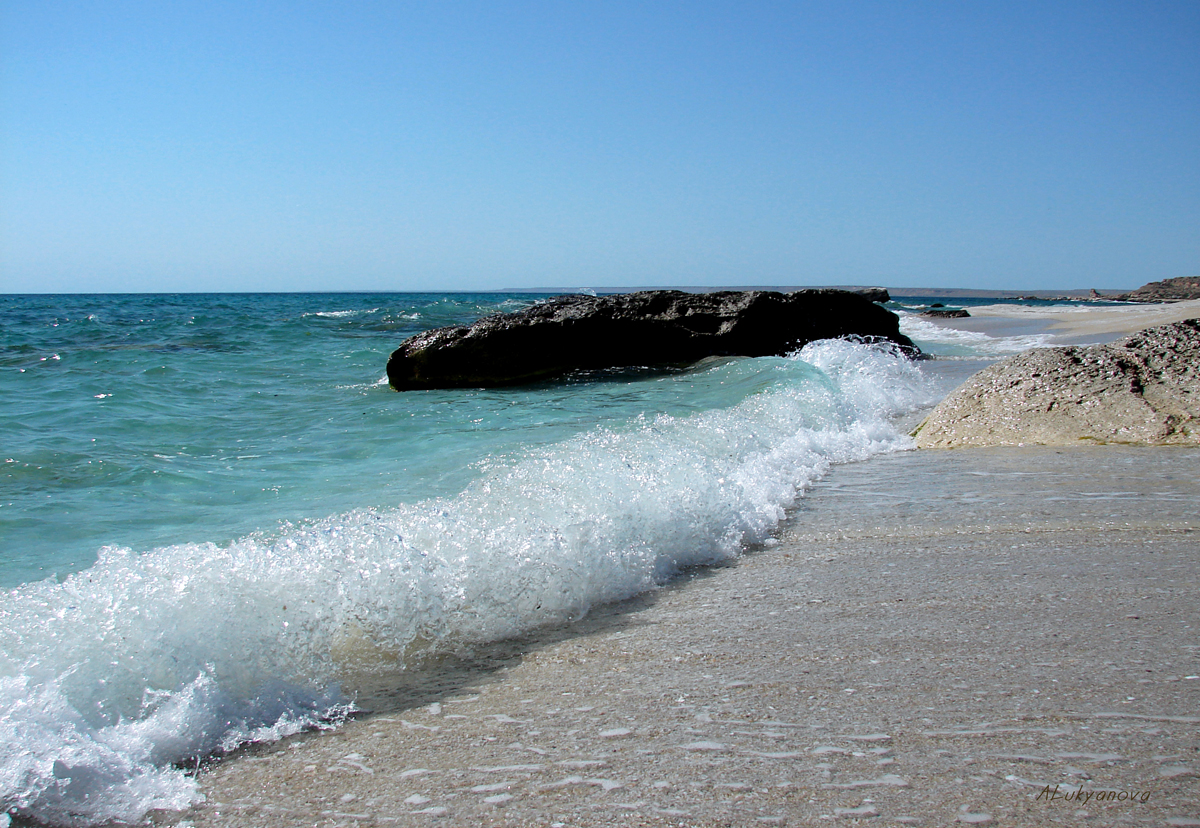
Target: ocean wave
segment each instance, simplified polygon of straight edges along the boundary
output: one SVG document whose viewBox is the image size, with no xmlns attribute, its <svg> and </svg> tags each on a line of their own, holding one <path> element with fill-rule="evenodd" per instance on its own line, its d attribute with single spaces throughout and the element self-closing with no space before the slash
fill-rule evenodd
<svg viewBox="0 0 1200 828">
<path fill-rule="evenodd" d="M 371 308 L 369 309 L 352 309 L 329 311 L 319 311 L 302 313 L 300 318 L 331 318 L 336 319 L 347 318 L 351 318 L 362 315 L 377 313 L 381 308 Z M 415 314 L 404 318 L 418 318 Z"/>
<path fill-rule="evenodd" d="M 139 821 L 150 808 L 182 809 L 197 798 L 196 782 L 178 767 L 204 755 L 338 721 L 348 711 L 357 679 L 419 667 L 435 657 L 581 617 L 592 606 L 655 588 L 687 567 L 722 562 L 768 537 L 805 489 L 834 465 L 912 446 L 890 418 L 934 402 L 919 367 L 882 347 L 833 340 L 809 345 L 792 358 L 732 361 L 722 376 L 749 389 L 731 404 L 686 415 L 649 415 L 591 430 L 562 441 L 490 458 L 461 494 L 383 509 L 362 509 L 229 544 L 182 544 L 140 553 L 107 547 L 96 564 L 61 581 L 47 580 L 10 590 L 0 613 L 0 791 L 4 810 L 56 825 L 81 826 L 112 820 Z"/>
<path fill-rule="evenodd" d="M 1050 347 L 1055 344 L 1053 335 L 1047 334 L 1034 334 L 994 337 L 981 332 L 971 331 L 935 324 L 914 314 L 899 312 L 901 332 L 910 337 L 923 351 L 935 353 L 940 357 L 995 358 L 1017 354 L 1033 348 Z"/>
</svg>

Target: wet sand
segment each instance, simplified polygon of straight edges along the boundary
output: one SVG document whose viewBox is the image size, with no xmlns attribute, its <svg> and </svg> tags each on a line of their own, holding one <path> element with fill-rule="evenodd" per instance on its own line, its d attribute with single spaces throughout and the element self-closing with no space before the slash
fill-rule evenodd
<svg viewBox="0 0 1200 828">
<path fill-rule="evenodd" d="M 1146 328 L 1193 318 L 1200 318 L 1200 299 L 1172 303 L 1129 305 L 1113 305 L 1082 303 L 1072 306 L 1035 307 L 1015 305 L 990 305 L 970 308 L 971 317 L 963 319 L 927 319 L 940 326 L 984 333 L 995 337 L 1045 333 L 1054 337 L 1056 344 L 1091 344 L 1108 342 Z"/>
<path fill-rule="evenodd" d="M 834 470 L 807 498 L 776 545 L 752 551 L 735 566 L 696 573 L 654 594 L 598 611 L 577 626 L 501 646 L 465 671 L 434 675 L 427 687 L 368 701 L 377 711 L 335 731 L 242 752 L 201 775 L 207 802 L 184 816 L 194 826 L 395 825 L 800 825 L 879 816 L 878 824 L 1115 825 L 1200 825 L 1200 528 L 1196 449 L 1100 448 L 1065 451 L 1030 449 L 909 452 Z"/>
<path fill-rule="evenodd" d="M 577 625 L 494 646 L 472 661 L 405 678 L 360 699 L 372 711 L 335 731 L 248 749 L 201 772 L 205 803 L 184 814 L 159 814 L 156 822 L 184 826 L 372 826 L 376 825 L 673 826 L 811 825 L 873 818 L 874 825 L 1106 825 L 1200 826 L 1200 490 L 1197 449 L 1113 447 L 1064 450 L 1031 448 L 907 452 L 835 469 L 807 495 L 774 544 L 750 551 L 733 566 L 691 573 L 665 588 L 617 606 L 601 607 Z M 1063 335 L 1109 339 L 1145 327 L 1141 308 L 1106 317 L 1105 331 L 1055 323 Z"/>
</svg>

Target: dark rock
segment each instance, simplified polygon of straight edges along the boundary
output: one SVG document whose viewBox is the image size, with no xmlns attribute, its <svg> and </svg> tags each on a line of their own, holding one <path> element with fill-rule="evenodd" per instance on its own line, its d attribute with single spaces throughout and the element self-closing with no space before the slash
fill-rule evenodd
<svg viewBox="0 0 1200 828">
<path fill-rule="evenodd" d="M 873 302 L 880 303 L 885 303 L 890 301 L 890 293 L 884 288 L 879 288 L 864 288 L 851 291 L 857 294 L 863 296 Z"/>
<path fill-rule="evenodd" d="M 388 382 L 397 390 L 515 385 L 553 378 L 574 370 L 690 364 L 706 357 L 723 355 L 754 356 L 783 355 L 813 340 L 853 336 L 891 341 L 912 357 L 920 352 L 899 330 L 897 316 L 861 295 L 842 290 L 805 290 L 786 294 L 768 291 L 724 291 L 696 295 L 677 291 L 649 291 L 598 297 L 579 295 L 561 296 L 518 312 L 485 317 L 470 325 L 433 329 L 406 340 L 391 356 L 387 365 Z"/>
<path fill-rule="evenodd" d="M 969 312 L 964 309 L 940 309 L 922 311 L 919 316 L 934 318 L 965 318 L 970 317 Z"/>
<path fill-rule="evenodd" d="M 1177 277 L 1147 284 L 1130 293 L 1118 295 L 1111 298 L 1121 301 L 1138 302 L 1167 302 L 1200 299 L 1200 276 L 1194 277 Z"/>
</svg>

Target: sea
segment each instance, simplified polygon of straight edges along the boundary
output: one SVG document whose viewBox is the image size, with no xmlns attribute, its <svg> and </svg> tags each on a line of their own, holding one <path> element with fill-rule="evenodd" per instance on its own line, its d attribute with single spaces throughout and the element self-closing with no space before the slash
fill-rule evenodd
<svg viewBox="0 0 1200 828">
<path fill-rule="evenodd" d="M 385 677 L 423 669 L 491 642 L 578 620 L 595 606 L 658 588 L 689 569 L 727 562 L 767 544 L 807 491 L 833 467 L 913 448 L 907 432 L 918 417 L 971 371 L 999 357 L 1051 342 L 1045 333 L 993 336 L 945 327 L 915 315 L 936 297 L 889 304 L 929 359 L 911 361 L 886 346 L 823 340 L 782 357 L 709 359 L 688 368 L 596 371 L 520 388 L 394 392 L 383 370 L 390 352 L 412 333 L 527 307 L 548 297 L 531 293 L 312 293 L 306 294 L 0 295 L 0 657 L 0 821 L 68 826 L 140 821 L 153 809 L 183 809 L 197 800 L 196 768 L 242 745 L 337 725 L 355 712 L 364 687 Z"/>
</svg>

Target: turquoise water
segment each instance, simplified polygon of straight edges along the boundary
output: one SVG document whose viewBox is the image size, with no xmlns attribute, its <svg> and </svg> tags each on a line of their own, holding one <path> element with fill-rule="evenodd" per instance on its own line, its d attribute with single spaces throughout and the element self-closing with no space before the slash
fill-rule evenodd
<svg viewBox="0 0 1200 828">
<path fill-rule="evenodd" d="M 179 541 L 226 540 L 288 520 L 322 517 L 339 510 L 461 487 L 466 465 L 482 456 L 480 435 L 502 431 L 512 420 L 498 401 L 470 397 L 415 400 L 394 394 L 380 382 L 387 355 L 403 338 L 419 330 L 525 304 L 530 298 L 364 295 L 140 296 L 5 297 L 0 303 L 0 524 L 0 583 L 7 585 L 90 566 L 101 546 L 110 544 L 143 549 Z"/>
<path fill-rule="evenodd" d="M 312 520 L 357 507 L 389 505 L 458 492 L 477 472 L 475 464 L 516 449 L 553 442 L 606 420 L 621 421 L 645 412 L 679 414 L 733 402 L 756 385 L 753 376 L 728 375 L 706 387 L 691 374 L 645 377 L 630 372 L 526 389 L 393 393 L 383 379 L 387 356 L 405 337 L 430 327 L 471 321 L 482 314 L 518 309 L 540 298 L 527 295 L 273 295 L 256 296 L 135 296 L 5 297 L 0 307 L 0 585 L 6 586 L 89 567 L 105 544 L 143 550 L 176 542 L 228 541 L 254 531 L 272 531 L 284 521 Z"/>
<path fill-rule="evenodd" d="M 527 388 L 394 393 L 383 380 L 387 355 L 410 333 L 538 302 L 528 294 L 306 294 L 302 295 L 8 296 L 0 300 L 0 581 L 9 588 L 0 611 L 0 801 L 8 812 L 63 826 L 138 819 L 150 808 L 182 808 L 195 798 L 195 783 L 174 766 L 254 740 L 269 739 L 345 716 L 361 678 L 412 669 L 442 654 L 580 617 L 591 606 L 655 588 L 686 567 L 723 561 L 768 538 L 800 496 L 832 466 L 912 446 L 895 419 L 930 404 L 943 392 L 918 366 L 885 349 L 845 342 L 815 343 L 788 357 L 708 360 L 687 370 L 598 372 Z"/>
</svg>

